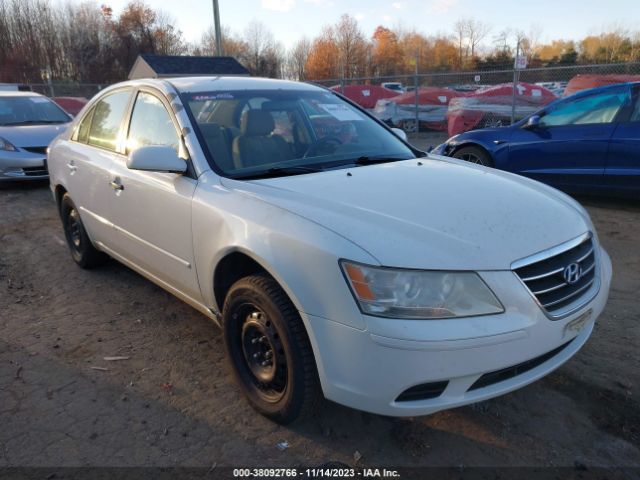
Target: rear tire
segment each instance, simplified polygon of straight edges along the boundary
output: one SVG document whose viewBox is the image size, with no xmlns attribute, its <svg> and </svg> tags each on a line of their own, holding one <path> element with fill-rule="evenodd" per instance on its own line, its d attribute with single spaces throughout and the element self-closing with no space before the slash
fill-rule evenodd
<svg viewBox="0 0 640 480">
<path fill-rule="evenodd" d="M 280 424 L 287 424 L 297 419 L 307 417 L 314 411 L 320 396 L 319 382 L 311 345 L 301 318 L 291 301 L 275 280 L 263 275 L 253 275 L 241 279 L 232 286 L 224 302 L 223 315 L 224 341 L 231 363 L 234 376 L 253 408 L 265 416 Z"/>
<path fill-rule="evenodd" d="M 473 146 L 467 146 L 455 151 L 451 157 L 467 161 L 472 163 L 489 167 L 493 167 L 494 165 L 493 161 L 486 151 L 479 147 Z"/>
<path fill-rule="evenodd" d="M 415 119 L 406 119 L 408 120 L 403 120 L 400 125 L 402 130 L 404 130 L 406 134 L 407 133 L 415 133 L 419 130 L 418 129 L 417 123 Z"/>
<path fill-rule="evenodd" d="M 64 230 L 66 240 L 70 250 L 72 258 L 81 268 L 88 269 L 94 268 L 104 264 L 108 258 L 106 254 L 97 250 L 93 245 L 87 234 L 80 218 L 79 212 L 68 193 L 65 193 L 61 200 L 60 207 L 60 214 Z"/>
</svg>

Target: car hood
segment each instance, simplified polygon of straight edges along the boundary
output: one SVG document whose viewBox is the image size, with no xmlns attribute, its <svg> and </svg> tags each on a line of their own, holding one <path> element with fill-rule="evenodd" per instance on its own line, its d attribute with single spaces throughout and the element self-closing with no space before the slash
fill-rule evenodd
<svg viewBox="0 0 640 480">
<path fill-rule="evenodd" d="M 41 147 L 48 146 L 54 138 L 65 131 L 69 125 L 69 123 L 63 124 L 35 125 L 13 126 L 0 126 L 0 136 L 8 141 L 17 147 Z"/>
<path fill-rule="evenodd" d="M 509 269 L 512 262 L 574 238 L 589 230 L 590 222 L 566 196 L 536 182 L 496 170 L 438 157 L 329 171 L 313 174 L 247 181 L 222 179 L 226 186 L 256 197 L 324 226 L 360 246 L 385 266 L 426 269 L 493 270 Z"/>
</svg>

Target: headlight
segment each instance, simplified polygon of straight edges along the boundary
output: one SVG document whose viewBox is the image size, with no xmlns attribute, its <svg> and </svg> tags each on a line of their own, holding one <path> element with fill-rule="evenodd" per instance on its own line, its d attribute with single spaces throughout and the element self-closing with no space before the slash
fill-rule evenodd
<svg viewBox="0 0 640 480">
<path fill-rule="evenodd" d="M 475 272 L 456 272 L 395 269 L 369 266 L 341 260 L 341 266 L 353 293 L 363 313 L 376 316 L 409 319 L 437 319 L 495 314 L 504 312 L 504 308 L 494 294 Z"/>
<path fill-rule="evenodd" d="M 0 137 L 0 151 L 17 151 L 16 147 L 6 140 L 4 138 Z"/>
</svg>

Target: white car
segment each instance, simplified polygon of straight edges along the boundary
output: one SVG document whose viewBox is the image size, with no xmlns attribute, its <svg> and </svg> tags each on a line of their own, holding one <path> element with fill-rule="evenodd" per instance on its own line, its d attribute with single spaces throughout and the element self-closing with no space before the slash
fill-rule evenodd
<svg viewBox="0 0 640 480">
<path fill-rule="evenodd" d="M 607 300 L 612 266 L 584 209 L 570 197 L 534 181 L 454 159 L 427 155 L 414 149 L 381 123 L 327 90 L 307 84 L 254 78 L 203 77 L 123 82 L 104 90 L 83 109 L 67 132 L 56 139 L 50 148 L 50 182 L 74 261 L 84 268 L 95 267 L 109 254 L 187 302 L 220 325 L 236 378 L 254 409 L 281 423 L 310 412 L 320 395 L 349 407 L 391 416 L 416 416 L 491 398 L 529 384 L 563 364 L 585 344 Z"/>
<path fill-rule="evenodd" d="M 49 144 L 54 138 L 65 130 L 71 121 L 71 117 L 56 104 L 45 96 L 33 92 L 11 91 L 0 91 L 0 182 L 7 181 L 35 180 L 48 178 L 46 154 L 46 150 Z"/>
<path fill-rule="evenodd" d="M 382 82 L 381 85 L 384 88 L 395 91 L 400 93 L 404 93 L 407 91 L 406 90 L 402 83 L 398 82 Z"/>
</svg>

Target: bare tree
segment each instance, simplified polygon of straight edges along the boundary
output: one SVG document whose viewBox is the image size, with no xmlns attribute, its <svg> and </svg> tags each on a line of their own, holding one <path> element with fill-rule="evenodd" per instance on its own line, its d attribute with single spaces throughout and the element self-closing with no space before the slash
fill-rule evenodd
<svg viewBox="0 0 640 480">
<path fill-rule="evenodd" d="M 465 60 L 468 55 L 468 51 L 465 47 L 466 43 L 467 35 L 466 19 L 458 19 L 454 24 L 453 29 L 458 49 L 459 61 L 461 67 L 465 62 Z"/>
<path fill-rule="evenodd" d="M 490 26 L 480 21 L 470 18 L 462 18 L 455 22 L 453 29 L 458 48 L 460 64 L 463 66 L 476 56 L 478 48 L 483 40 L 487 37 L 491 30 Z"/>
<path fill-rule="evenodd" d="M 366 68 L 367 46 L 368 42 L 360 29 L 356 19 L 349 15 L 345 14 L 340 19 L 333 31 L 335 36 L 335 40 L 340 54 L 340 59 L 344 77 L 349 78 L 364 74 Z"/>
<path fill-rule="evenodd" d="M 491 27 L 489 25 L 477 20 L 472 19 L 468 19 L 466 23 L 468 44 L 469 46 L 471 58 L 476 57 L 476 52 L 478 47 L 491 31 Z"/>
<path fill-rule="evenodd" d="M 296 43 L 289 51 L 287 55 L 287 77 L 301 81 L 307 79 L 305 74 L 307 61 L 311 50 L 311 43 L 308 38 L 304 37 L 299 40 Z"/>
<path fill-rule="evenodd" d="M 278 77 L 282 76 L 282 67 L 284 55 L 282 46 L 276 42 L 272 33 L 263 23 L 257 21 L 253 21 L 245 28 L 243 39 L 247 47 L 246 66 L 253 75 L 272 77 Z"/>
</svg>

